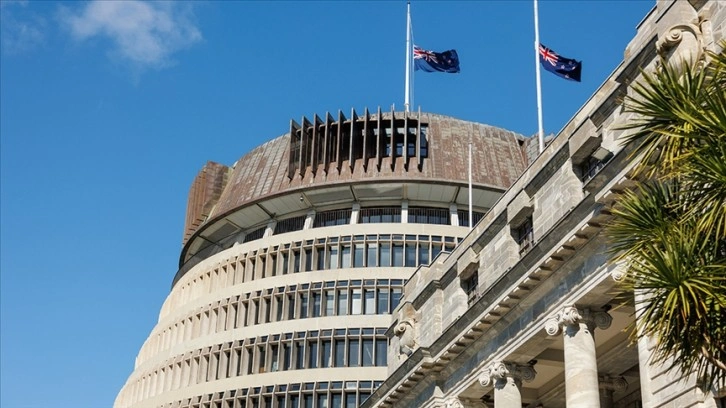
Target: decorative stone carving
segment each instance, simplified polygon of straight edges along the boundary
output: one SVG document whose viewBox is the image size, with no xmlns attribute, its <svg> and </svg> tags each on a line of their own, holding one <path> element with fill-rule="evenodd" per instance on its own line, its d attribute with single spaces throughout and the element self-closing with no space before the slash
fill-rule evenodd
<svg viewBox="0 0 726 408">
<path fill-rule="evenodd" d="M 396 326 L 394 330 L 394 334 L 399 337 L 399 358 L 401 354 L 406 356 L 410 356 L 413 352 L 416 346 L 415 343 L 415 338 L 413 322 L 407 319 L 402 321 Z"/>
<path fill-rule="evenodd" d="M 557 334 L 561 331 L 563 326 L 575 325 L 581 323 L 587 324 L 591 329 L 595 327 L 602 329 L 608 329 L 612 322 L 612 316 L 605 312 L 601 311 L 592 311 L 589 309 L 578 309 L 574 306 L 568 305 L 554 316 L 546 321 L 544 327 L 548 335 L 553 336 Z"/>
<path fill-rule="evenodd" d="M 536 374 L 536 372 L 531 365 L 521 365 L 499 361 L 494 361 L 483 371 L 479 377 L 479 384 L 485 387 L 495 383 L 498 380 L 504 380 L 508 377 L 512 377 L 517 381 L 522 381 L 529 382 L 533 380 Z"/>
<path fill-rule="evenodd" d="M 700 27 L 693 24 L 680 24 L 672 27 L 665 32 L 658 40 L 656 44 L 656 48 L 659 55 L 678 68 L 683 64 L 695 64 L 701 60 L 704 54 L 703 37 Z"/>
<path fill-rule="evenodd" d="M 461 401 L 460 401 L 458 397 L 453 396 L 446 399 L 444 406 L 446 408 L 465 408 Z"/>
<path fill-rule="evenodd" d="M 600 389 L 612 391 L 621 392 L 627 390 L 628 384 L 624 377 L 612 377 L 607 375 L 599 376 L 599 385 Z"/>
</svg>

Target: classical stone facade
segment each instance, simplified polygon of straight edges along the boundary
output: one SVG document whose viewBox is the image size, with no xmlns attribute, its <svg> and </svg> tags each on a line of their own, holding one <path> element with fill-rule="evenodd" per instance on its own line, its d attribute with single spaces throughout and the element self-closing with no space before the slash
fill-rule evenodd
<svg viewBox="0 0 726 408">
<path fill-rule="evenodd" d="M 629 178 L 636 159 L 630 157 L 631 147 L 622 143 L 623 125 L 633 118 L 622 110 L 621 102 L 643 70 L 651 70 L 660 63 L 659 55 L 674 64 L 703 62 L 706 50 L 721 51 L 718 44 L 726 36 L 725 1 L 659 1 L 638 27 L 638 32 L 625 51 L 625 60 L 475 227 L 451 253 L 442 253 L 428 265 L 420 266 L 405 286 L 403 300 L 394 312 L 394 320 L 389 328 L 388 377 L 362 407 L 485 407 L 508 408 L 537 407 L 724 407 L 724 389 L 701 390 L 692 378 L 684 378 L 649 360 L 653 338 L 633 344 L 628 333 L 634 322 L 634 302 L 624 305 L 615 297 L 623 294 L 616 280 L 623 276 L 622 265 L 608 263 L 608 243 L 602 231 L 612 217 L 610 211 L 618 196 L 634 182 Z M 624 294 L 633 300 L 637 294 Z"/>
</svg>

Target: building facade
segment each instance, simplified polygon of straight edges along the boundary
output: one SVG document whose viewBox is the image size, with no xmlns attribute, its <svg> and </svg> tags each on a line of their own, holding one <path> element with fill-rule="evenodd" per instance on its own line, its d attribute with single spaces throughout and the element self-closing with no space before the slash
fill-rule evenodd
<svg viewBox="0 0 726 408">
<path fill-rule="evenodd" d="M 652 70 L 660 63 L 704 62 L 706 50 L 722 52 L 719 45 L 726 35 L 726 3 L 719 1 L 659 1 L 638 27 L 638 32 L 625 51 L 624 61 L 474 228 L 451 253 L 441 253 L 430 265 L 420 266 L 404 287 L 404 296 L 389 327 L 388 377 L 362 407 L 430 408 L 615 407 L 726 407 L 726 391 L 721 384 L 700 384 L 651 361 L 652 337 L 633 342 L 629 335 L 634 324 L 637 293 L 624 293 L 617 281 L 623 277 L 623 265 L 609 263 L 608 242 L 602 230 L 612 218 L 611 209 L 622 192 L 632 186 L 631 170 L 638 158 L 631 157 L 632 146 L 622 143 L 623 127 L 633 116 L 622 109 L 623 96 L 631 92 L 630 84 L 639 80 L 641 70 Z"/>
<path fill-rule="evenodd" d="M 475 166 L 472 176 L 473 219 L 477 222 L 526 168 L 528 140 L 514 133 L 488 126 L 421 112 L 380 112 L 315 116 L 290 123 L 290 132 L 252 150 L 231 167 L 210 162 L 199 172 L 190 190 L 179 268 L 156 325 L 136 357 L 135 369 L 116 399 L 115 408 L 150 407 L 236 408 L 241 407 L 357 407 L 385 380 L 388 372 L 388 331 L 392 312 L 400 302 L 404 285 L 419 265 L 427 265 L 441 253 L 453 251 L 469 230 L 467 153 L 471 139 Z"/>
</svg>

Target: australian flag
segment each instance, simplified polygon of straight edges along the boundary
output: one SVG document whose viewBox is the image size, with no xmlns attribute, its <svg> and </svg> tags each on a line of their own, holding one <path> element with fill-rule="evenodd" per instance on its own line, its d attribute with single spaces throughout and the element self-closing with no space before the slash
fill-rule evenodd
<svg viewBox="0 0 726 408">
<path fill-rule="evenodd" d="M 437 72 L 456 73 L 460 72 L 459 60 L 456 50 L 450 50 L 439 53 L 439 52 L 428 51 L 414 45 L 413 53 L 415 70 L 421 70 L 427 72 Z"/>
<path fill-rule="evenodd" d="M 545 70 L 548 70 L 556 75 L 569 80 L 580 82 L 581 78 L 581 74 L 582 62 L 560 56 L 550 49 L 539 43 L 539 60 Z"/>
</svg>

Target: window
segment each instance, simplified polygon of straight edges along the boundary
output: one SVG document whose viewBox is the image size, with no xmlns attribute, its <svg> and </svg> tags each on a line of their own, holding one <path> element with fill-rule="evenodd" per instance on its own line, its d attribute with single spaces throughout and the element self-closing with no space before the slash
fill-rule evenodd
<svg viewBox="0 0 726 408">
<path fill-rule="evenodd" d="M 296 358 L 295 356 L 296 361 L 295 366 L 296 369 L 300 369 L 304 368 L 304 343 L 298 341 L 295 345 L 295 349 Z"/>
<path fill-rule="evenodd" d="M 278 363 L 278 349 L 279 349 L 278 345 L 273 345 L 272 344 L 270 354 L 271 352 L 271 372 L 275 372 L 279 370 Z"/>
<path fill-rule="evenodd" d="M 331 363 L 331 340 L 323 340 L 321 344 L 321 368 L 328 368 Z"/>
<path fill-rule="evenodd" d="M 293 251 L 293 272 L 296 273 L 300 272 L 300 251 Z"/>
<path fill-rule="evenodd" d="M 353 263 L 354 267 L 362 267 L 364 266 L 365 254 L 365 244 L 361 243 L 356 243 L 358 244 L 354 244 L 354 250 Z"/>
<path fill-rule="evenodd" d="M 325 248 L 323 247 L 317 247 L 316 250 L 316 269 L 319 270 L 324 270 L 325 268 Z"/>
<path fill-rule="evenodd" d="M 341 268 L 350 268 L 351 264 L 351 246 L 349 245 L 343 245 L 341 251 Z"/>
<path fill-rule="evenodd" d="M 375 344 L 376 348 L 376 366 L 383 367 L 387 366 L 387 344 L 386 340 L 382 339 L 377 339 Z"/>
<path fill-rule="evenodd" d="M 289 273 L 289 268 L 288 270 L 289 264 L 289 253 L 287 252 L 283 252 L 281 260 L 281 273 L 284 275 Z"/>
<path fill-rule="evenodd" d="M 304 293 L 300 295 L 300 317 L 301 319 L 309 317 L 308 316 L 308 295 Z"/>
<path fill-rule="evenodd" d="M 375 299 L 375 293 L 374 289 L 366 289 L 364 292 L 364 314 L 376 314 Z"/>
<path fill-rule="evenodd" d="M 345 315 L 349 314 L 347 313 L 348 295 L 347 290 L 338 290 L 338 298 L 337 315 L 342 316 L 340 315 Z"/>
<path fill-rule="evenodd" d="M 398 305 L 402 296 L 402 289 L 398 289 L 394 288 L 393 290 L 392 288 L 391 307 L 391 311 L 395 309 Z"/>
<path fill-rule="evenodd" d="M 308 272 L 312 270 L 313 261 L 312 256 L 312 249 L 307 247 L 304 251 L 305 261 L 304 271 Z"/>
<path fill-rule="evenodd" d="M 392 258 L 393 262 L 393 266 L 403 266 L 404 264 L 403 253 L 403 244 L 399 243 L 394 243 L 393 246 L 393 256 Z"/>
<path fill-rule="evenodd" d="M 378 289 L 378 301 L 377 314 L 385 314 L 390 313 L 388 304 L 389 298 L 389 289 Z"/>
<path fill-rule="evenodd" d="M 331 246 L 329 249 L 329 255 L 330 255 L 328 267 L 330 269 L 337 269 L 338 267 L 338 247 L 337 245 L 335 246 Z"/>
<path fill-rule="evenodd" d="M 478 271 L 476 271 L 472 274 L 473 275 L 462 281 L 462 287 L 467 295 L 468 301 L 468 305 L 473 304 L 478 298 Z"/>
<path fill-rule="evenodd" d="M 410 242 L 405 244 L 405 261 L 404 266 L 408 267 L 412 267 L 416 266 L 416 242 Z"/>
<path fill-rule="evenodd" d="M 362 313 L 362 289 L 353 289 L 351 299 L 351 314 L 358 315 Z"/>
<path fill-rule="evenodd" d="M 350 339 L 348 346 L 348 367 L 355 367 L 360 366 L 359 357 L 359 340 L 355 339 Z"/>
<path fill-rule="evenodd" d="M 377 249 L 378 245 L 375 243 L 369 243 L 367 246 L 367 266 L 370 267 L 374 267 L 378 266 L 377 257 Z"/>
<path fill-rule="evenodd" d="M 318 345 L 317 341 L 314 341 L 309 343 L 308 366 L 308 368 L 317 368 L 318 366 Z"/>
<path fill-rule="evenodd" d="M 519 246 L 519 251 L 520 255 L 524 255 L 533 247 L 534 241 L 533 230 L 532 217 L 528 216 L 525 221 L 513 230 L 513 234 L 515 239 Z"/>
<path fill-rule="evenodd" d="M 374 358 L 373 353 L 374 355 L 374 344 L 373 339 L 364 339 L 362 342 L 363 347 L 362 352 L 363 362 L 362 366 L 373 366 Z"/>
<path fill-rule="evenodd" d="M 325 293 L 325 316 L 333 316 L 334 314 L 335 303 L 334 302 L 334 290 L 326 290 Z"/>
<path fill-rule="evenodd" d="M 345 341 L 342 339 L 336 339 L 335 342 L 335 367 L 345 367 Z"/>
<path fill-rule="evenodd" d="M 321 294 L 320 292 L 316 292 L 312 294 L 313 308 L 312 313 L 312 317 L 320 317 L 321 315 Z"/>
<path fill-rule="evenodd" d="M 390 243 L 381 243 L 380 246 L 380 261 L 379 265 L 383 267 L 390 266 Z"/>
</svg>

